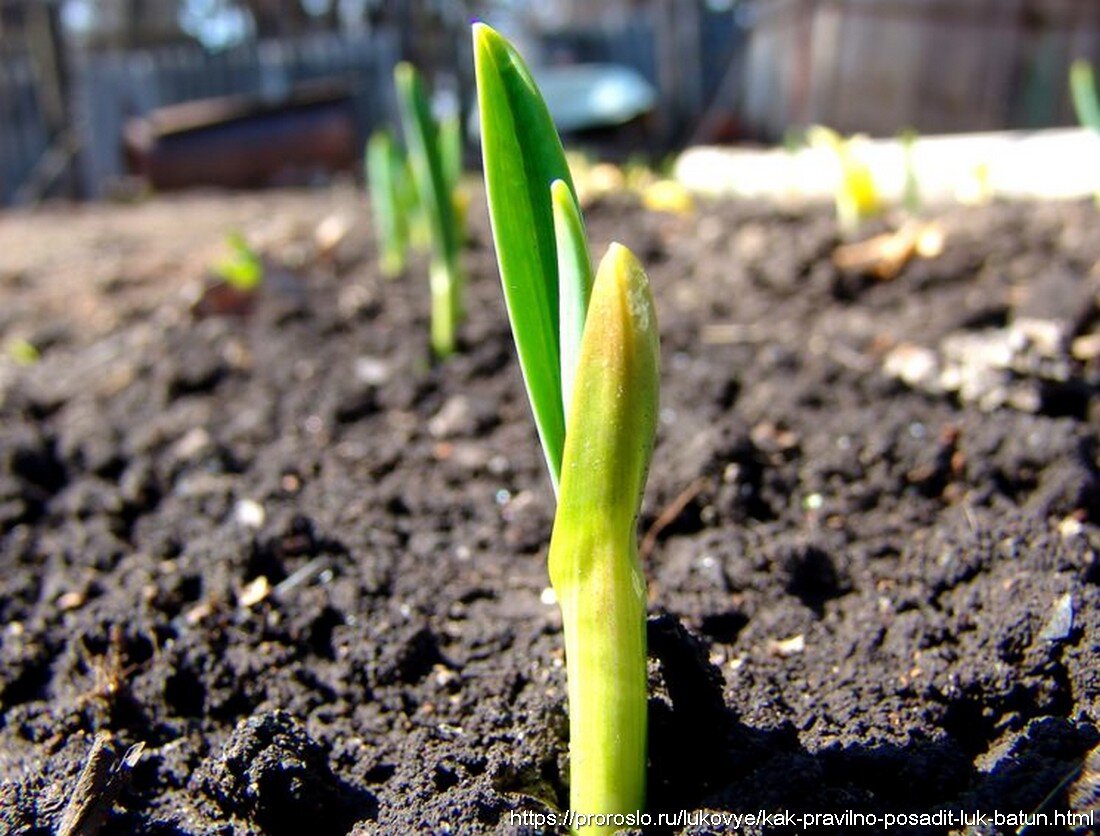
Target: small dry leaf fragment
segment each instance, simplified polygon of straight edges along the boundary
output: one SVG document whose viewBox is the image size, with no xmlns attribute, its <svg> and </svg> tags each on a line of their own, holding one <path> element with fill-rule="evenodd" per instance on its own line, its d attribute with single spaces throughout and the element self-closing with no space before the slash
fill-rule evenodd
<svg viewBox="0 0 1100 836">
<path fill-rule="evenodd" d="M 893 280 L 914 255 L 926 259 L 938 257 L 943 252 L 945 236 L 941 227 L 934 223 L 908 222 L 895 231 L 884 233 L 863 241 L 838 246 L 834 252 L 833 261 L 838 268 L 869 273 L 884 281 Z"/>
</svg>

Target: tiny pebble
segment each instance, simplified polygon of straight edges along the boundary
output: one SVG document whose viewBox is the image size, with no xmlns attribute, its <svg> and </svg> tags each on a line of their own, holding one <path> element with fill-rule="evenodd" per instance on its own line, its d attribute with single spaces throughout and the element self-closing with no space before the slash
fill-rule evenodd
<svg viewBox="0 0 1100 836">
<path fill-rule="evenodd" d="M 388 381 L 390 374 L 389 366 L 385 360 L 370 356 L 361 356 L 355 362 L 354 368 L 356 377 L 362 382 L 373 385 L 380 385 Z"/>
<path fill-rule="evenodd" d="M 67 611 L 77 609 L 85 603 L 86 598 L 83 593 L 74 591 L 62 594 L 59 598 L 57 603 L 60 610 Z"/>
<path fill-rule="evenodd" d="M 1059 524 L 1058 528 L 1060 533 L 1063 538 L 1068 539 L 1081 535 L 1084 531 L 1084 525 L 1075 515 L 1071 515 L 1064 518 Z"/>
<path fill-rule="evenodd" d="M 186 623 L 190 626 L 194 626 L 210 615 L 213 611 L 213 607 L 211 603 L 203 601 L 197 604 L 186 612 L 184 618 Z"/>
<path fill-rule="evenodd" d="M 1075 611 L 1072 593 L 1066 593 L 1055 601 L 1049 616 L 1039 636 L 1040 640 L 1055 642 L 1063 641 L 1069 637 L 1073 631 Z"/>
<path fill-rule="evenodd" d="M 803 633 L 788 638 L 770 641 L 768 647 L 769 651 L 774 654 L 781 657 L 786 657 L 800 653 L 805 649 L 805 641 Z"/>
<path fill-rule="evenodd" d="M 272 588 L 270 583 L 266 577 L 261 575 L 256 578 L 245 586 L 240 592 L 238 596 L 238 601 L 241 606 L 246 608 L 251 607 L 261 602 L 268 597 L 271 592 Z"/>
<path fill-rule="evenodd" d="M 243 499 L 237 502 L 234 513 L 236 521 L 243 526 L 250 528 L 259 528 L 263 526 L 266 518 L 266 514 L 262 505 L 255 501 L 250 499 Z"/>
</svg>

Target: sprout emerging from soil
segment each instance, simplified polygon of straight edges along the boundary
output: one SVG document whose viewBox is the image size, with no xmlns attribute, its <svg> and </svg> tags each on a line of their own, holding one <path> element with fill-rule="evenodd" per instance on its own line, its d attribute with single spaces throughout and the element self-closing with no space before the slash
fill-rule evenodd
<svg viewBox="0 0 1100 836">
<path fill-rule="evenodd" d="M 1093 68 L 1091 64 L 1083 59 L 1077 59 L 1070 67 L 1070 85 L 1072 98 L 1077 117 L 1082 126 L 1090 128 L 1096 132 L 1100 132 L 1100 96 L 1098 96 Z"/>
<path fill-rule="evenodd" d="M 10 359 L 18 365 L 27 366 L 33 365 L 38 362 L 41 358 L 40 352 L 36 346 L 28 340 L 20 337 L 16 337 L 9 340 L 5 345 L 5 352 Z"/>
<path fill-rule="evenodd" d="M 461 235 L 456 221 L 453 186 L 448 177 L 440 140 L 440 129 L 432 115 L 421 77 L 412 65 L 402 61 L 394 70 L 397 95 L 413 178 L 431 238 L 431 346 L 437 357 L 446 357 L 455 351 L 457 326 L 462 317 L 462 297 L 463 279 L 459 262 Z"/>
<path fill-rule="evenodd" d="M 227 235 L 226 242 L 231 252 L 229 256 L 215 264 L 212 271 L 234 289 L 243 293 L 250 293 L 258 289 L 263 279 L 263 262 L 240 232 L 233 231 Z"/>
<path fill-rule="evenodd" d="M 813 147 L 826 149 L 835 155 L 839 170 L 839 177 L 835 193 L 835 201 L 838 224 L 845 237 L 854 234 L 862 221 L 877 214 L 882 209 L 880 196 L 870 169 L 856 154 L 854 148 L 855 137 L 845 138 L 830 128 L 818 125 L 810 128 L 807 134 L 808 143 Z"/>
<path fill-rule="evenodd" d="M 522 58 L 506 40 L 485 25 L 474 25 L 474 47 L 486 183 L 495 245 L 513 334 L 539 434 L 558 500 L 549 553 L 549 574 L 563 614 L 570 721 L 570 809 L 585 815 L 631 813 L 644 805 L 647 722 L 645 621 L 645 585 L 638 561 L 635 526 L 655 435 L 659 380 L 657 324 L 647 277 L 635 257 L 623 246 L 612 243 L 593 280 L 583 223 L 562 147 L 543 100 Z M 592 826 L 588 832 L 611 832 L 614 828 Z"/>
<path fill-rule="evenodd" d="M 407 177 L 407 166 L 404 155 L 388 131 L 380 130 L 370 136 L 366 150 L 366 174 L 380 254 L 380 268 L 384 275 L 392 277 L 404 271 L 407 259 L 409 238 L 409 215 L 416 209 L 407 205 L 405 197 L 408 191 L 405 181 Z"/>
<path fill-rule="evenodd" d="M 898 135 L 903 154 L 904 176 L 903 207 L 910 214 L 915 215 L 920 211 L 921 205 L 920 189 L 916 169 L 916 143 L 919 135 L 915 129 L 907 128 Z"/>
</svg>

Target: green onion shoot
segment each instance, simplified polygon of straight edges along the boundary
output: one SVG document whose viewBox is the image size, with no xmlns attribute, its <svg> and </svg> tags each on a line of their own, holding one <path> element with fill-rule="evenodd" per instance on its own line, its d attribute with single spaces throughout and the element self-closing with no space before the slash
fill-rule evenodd
<svg viewBox="0 0 1100 836">
<path fill-rule="evenodd" d="M 431 302 L 431 345 L 436 357 L 443 358 L 455 352 L 458 325 L 463 315 L 462 302 L 463 278 L 459 262 L 460 236 L 456 223 L 453 193 L 449 182 L 440 145 L 438 125 L 432 115 L 420 75 L 411 64 L 400 62 L 395 69 L 395 80 L 403 130 L 408 149 L 408 155 L 422 210 L 426 218 L 431 241 L 430 274 Z"/>
<path fill-rule="evenodd" d="M 485 25 L 475 23 L 473 37 L 485 178 L 494 240 L 508 314 L 538 433 L 558 500 L 549 550 L 549 574 L 563 615 L 570 723 L 570 809 L 587 815 L 631 813 L 644 807 L 647 733 L 646 594 L 637 552 L 636 523 L 655 436 L 659 381 L 657 324 L 648 278 L 628 248 L 613 243 L 593 276 L 583 221 L 561 143 L 544 102 L 522 58 L 506 40 Z M 614 828 L 589 824 L 585 833 L 613 832 Z"/>
</svg>

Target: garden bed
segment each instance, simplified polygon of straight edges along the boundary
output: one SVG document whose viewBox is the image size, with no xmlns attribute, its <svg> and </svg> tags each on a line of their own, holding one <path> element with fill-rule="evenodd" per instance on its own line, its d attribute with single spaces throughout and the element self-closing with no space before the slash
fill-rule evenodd
<svg viewBox="0 0 1100 836">
<path fill-rule="evenodd" d="M 47 834 L 57 827 L 97 731 L 111 731 L 110 752 L 144 743 L 103 834 L 521 832 L 512 811 L 551 811 L 565 802 L 566 705 L 559 613 L 548 596 L 545 557 L 554 503 L 511 344 L 482 204 L 475 201 L 462 352 L 441 366 L 428 362 L 426 265 L 393 282 L 379 277 L 361 198 L 346 188 L 327 192 L 183 198 L 136 207 L 59 210 L 5 217 L 0 250 L 22 254 L 0 269 L 0 337 L 24 336 L 42 352 L 35 364 L 0 366 L 0 821 L 12 833 Z M 598 256 L 613 238 L 631 246 L 650 271 L 662 330 L 663 384 L 659 436 L 640 526 L 651 601 L 651 811 L 1066 811 L 1066 779 L 1097 742 L 1100 500 L 1097 394 L 1100 312 L 1100 212 L 1090 203 L 1000 205 L 933 213 L 946 242 L 940 255 L 910 261 L 889 281 L 833 265 L 837 236 L 830 212 L 743 204 L 703 205 L 693 217 L 649 213 L 615 198 L 587 212 Z M 238 226 L 277 264 L 248 315 L 197 314 L 195 301 L 210 247 Z M 333 212 L 352 226 L 318 246 L 314 226 Z"/>
</svg>

